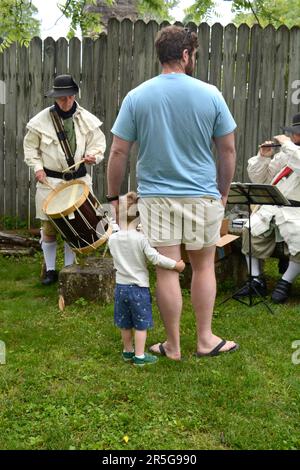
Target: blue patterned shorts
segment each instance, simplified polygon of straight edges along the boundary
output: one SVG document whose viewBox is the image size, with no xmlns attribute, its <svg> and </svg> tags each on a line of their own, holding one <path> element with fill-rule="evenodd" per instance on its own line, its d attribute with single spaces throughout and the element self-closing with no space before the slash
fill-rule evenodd
<svg viewBox="0 0 300 470">
<path fill-rule="evenodd" d="M 134 328 L 137 330 L 145 330 L 153 327 L 152 313 L 151 296 L 150 291 L 148 287 L 140 287 L 133 284 L 129 285 L 117 284 L 115 290 L 114 321 L 116 326 L 122 329 L 129 329 Z"/>
</svg>

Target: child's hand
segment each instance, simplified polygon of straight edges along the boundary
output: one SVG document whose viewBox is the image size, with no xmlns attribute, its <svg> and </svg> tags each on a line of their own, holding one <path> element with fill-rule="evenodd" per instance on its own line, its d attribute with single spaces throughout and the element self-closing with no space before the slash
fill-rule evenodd
<svg viewBox="0 0 300 470">
<path fill-rule="evenodd" d="M 175 270 L 180 273 L 185 269 L 185 264 L 183 260 L 181 260 L 177 262 L 174 268 L 174 270 Z"/>
</svg>

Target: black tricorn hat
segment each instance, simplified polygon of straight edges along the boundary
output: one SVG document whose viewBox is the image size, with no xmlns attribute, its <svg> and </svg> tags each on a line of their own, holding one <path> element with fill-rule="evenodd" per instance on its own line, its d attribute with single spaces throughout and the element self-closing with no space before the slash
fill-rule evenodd
<svg viewBox="0 0 300 470">
<path fill-rule="evenodd" d="M 75 81 L 73 79 L 71 75 L 57 75 L 59 76 L 55 77 L 54 82 L 52 89 L 45 93 L 46 98 L 47 97 L 55 97 L 72 96 L 77 94 L 79 90 L 79 88 Z"/>
<path fill-rule="evenodd" d="M 283 127 L 283 130 L 290 133 L 295 134 L 300 134 L 300 113 L 293 115 L 292 121 L 293 121 L 291 126 L 285 127 Z"/>
</svg>

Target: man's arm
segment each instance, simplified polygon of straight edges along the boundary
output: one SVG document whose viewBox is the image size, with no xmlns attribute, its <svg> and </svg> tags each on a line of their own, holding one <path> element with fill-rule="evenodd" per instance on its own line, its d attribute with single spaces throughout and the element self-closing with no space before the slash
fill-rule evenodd
<svg viewBox="0 0 300 470">
<path fill-rule="evenodd" d="M 133 143 L 122 139 L 114 135 L 108 162 L 107 175 L 108 195 L 111 196 L 119 195 L 121 186 L 125 175 L 129 153 Z"/>
<path fill-rule="evenodd" d="M 25 136 L 23 144 L 24 152 L 24 160 L 26 164 L 30 167 L 34 169 L 36 181 L 43 183 L 45 182 L 47 177 L 44 171 L 43 167 L 43 163 L 40 157 L 40 138 L 38 134 L 33 131 L 29 130 Z"/>
<path fill-rule="evenodd" d="M 217 162 L 217 182 L 218 188 L 221 194 L 224 207 L 225 207 L 230 189 L 230 185 L 234 176 L 236 159 L 235 142 L 234 134 L 233 132 L 224 136 L 218 137 L 214 137 L 214 141 L 216 146 L 218 159 Z"/>
</svg>

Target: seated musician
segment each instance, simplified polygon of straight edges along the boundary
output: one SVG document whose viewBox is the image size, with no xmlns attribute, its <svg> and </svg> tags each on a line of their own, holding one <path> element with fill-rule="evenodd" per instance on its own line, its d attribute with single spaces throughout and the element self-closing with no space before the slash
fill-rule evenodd
<svg viewBox="0 0 300 470">
<path fill-rule="evenodd" d="M 36 188 L 36 218 L 41 219 L 42 224 L 41 233 L 41 242 L 46 268 L 46 274 L 41 284 L 48 285 L 57 281 L 56 263 L 56 230 L 42 210 L 43 204 L 52 189 L 64 181 L 79 179 L 85 182 L 92 192 L 92 183 L 91 178 L 86 169 L 85 164 L 96 164 L 102 162 L 106 145 L 104 133 L 100 130 L 101 121 L 95 116 L 80 106 L 74 99 L 79 90 L 78 86 L 70 75 L 60 75 L 55 78 L 53 88 L 44 95 L 55 99 L 54 106 L 44 109 L 31 119 L 27 125 L 27 133 L 24 139 L 24 157 L 26 164 L 34 170 L 37 183 Z M 72 264 L 74 260 L 74 255 L 69 246 L 65 243 L 64 250 L 64 258 L 65 266 Z"/>
<path fill-rule="evenodd" d="M 271 295 L 273 302 L 282 303 L 288 299 L 293 281 L 300 272 L 300 207 L 275 206 L 263 205 L 251 215 L 251 225 L 252 273 L 254 277 L 252 287 L 261 295 L 267 295 L 266 284 L 262 269 L 263 260 L 268 259 L 273 253 L 277 242 L 284 252 L 289 258 L 289 262 L 286 269 L 281 270 L 282 275 Z M 283 129 L 291 136 L 281 135 L 275 136 L 275 141 L 281 145 L 280 151 L 274 154 L 275 147 L 267 146 L 273 143 L 268 141 L 261 145 L 257 155 L 248 160 L 248 173 L 252 183 L 276 185 L 286 198 L 295 202 L 300 201 L 300 114 L 295 114 L 292 125 Z M 248 229 L 244 227 L 242 252 L 246 255 L 247 264 L 249 270 L 249 240 Z M 250 280 L 246 285 L 239 291 L 238 296 L 242 297 L 250 294 Z"/>
</svg>

